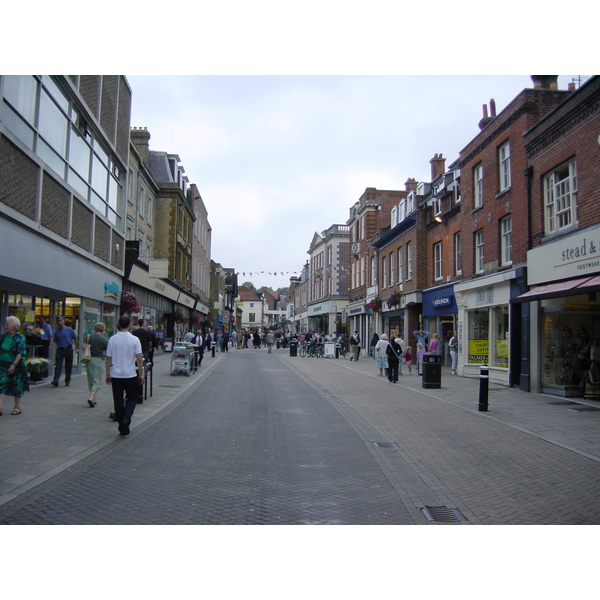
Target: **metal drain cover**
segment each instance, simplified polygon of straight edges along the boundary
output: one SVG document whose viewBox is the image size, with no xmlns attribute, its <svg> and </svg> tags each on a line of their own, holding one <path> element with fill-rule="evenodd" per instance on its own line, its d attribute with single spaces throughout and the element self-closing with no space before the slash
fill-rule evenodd
<svg viewBox="0 0 600 600">
<path fill-rule="evenodd" d="M 391 442 L 379 442 L 373 441 L 372 443 L 375 447 L 382 448 L 386 448 L 390 449 L 397 448 L 395 444 Z"/>
<path fill-rule="evenodd" d="M 445 506 L 439 506 L 435 507 L 429 506 L 424 506 L 426 507 L 419 509 L 428 521 L 437 522 L 443 522 L 450 523 L 464 521 L 468 520 L 456 509 L 450 509 Z"/>
</svg>

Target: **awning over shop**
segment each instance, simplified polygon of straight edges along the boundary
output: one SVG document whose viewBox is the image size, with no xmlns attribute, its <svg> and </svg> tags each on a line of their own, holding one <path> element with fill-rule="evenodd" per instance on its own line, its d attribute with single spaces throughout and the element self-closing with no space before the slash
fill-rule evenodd
<svg viewBox="0 0 600 600">
<path fill-rule="evenodd" d="M 517 297 L 510 300 L 511 303 L 519 303 L 559 297 L 570 295 L 584 294 L 591 292 L 600 291 L 600 276 L 594 276 L 575 279 L 537 286 L 525 293 Z"/>
</svg>

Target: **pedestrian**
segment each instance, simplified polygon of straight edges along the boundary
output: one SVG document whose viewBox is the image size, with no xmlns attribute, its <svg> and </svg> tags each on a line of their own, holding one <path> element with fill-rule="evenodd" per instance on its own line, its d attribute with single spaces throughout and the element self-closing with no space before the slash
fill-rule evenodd
<svg viewBox="0 0 600 600">
<path fill-rule="evenodd" d="M 207 344 L 207 336 L 203 335 L 200 329 L 197 332 L 196 336 L 192 339 L 192 343 L 195 347 L 195 367 L 197 368 L 201 367 L 205 349 Z"/>
<path fill-rule="evenodd" d="M 452 375 L 457 375 L 456 368 L 457 370 L 458 350 L 458 344 L 457 335 L 456 331 L 454 331 L 451 338 L 449 342 L 449 347 L 451 359 L 451 363 Z"/>
<path fill-rule="evenodd" d="M 58 317 L 57 321 L 58 326 L 54 334 L 54 341 L 57 347 L 56 351 L 54 373 L 53 380 L 51 383 L 54 387 L 58 387 L 62 371 L 62 366 L 64 361 L 65 367 L 65 385 L 69 387 L 71 379 L 74 353 L 73 342 L 77 343 L 77 336 L 71 327 L 65 325 L 64 317 Z"/>
<path fill-rule="evenodd" d="M 388 380 L 393 383 L 397 383 L 398 379 L 400 366 L 402 362 L 403 349 L 399 343 L 399 338 L 391 340 L 386 350 L 388 359 Z"/>
<path fill-rule="evenodd" d="M 377 359 L 376 354 L 374 350 L 376 345 L 379 340 L 379 335 L 375 332 L 374 332 L 370 342 L 369 354 L 373 359 Z"/>
<path fill-rule="evenodd" d="M 429 344 L 429 353 L 431 353 L 438 354 L 440 350 L 439 338 L 439 334 L 435 333 L 434 332 L 431 336 L 431 340 Z M 418 349 L 418 344 L 417 347 Z"/>
<path fill-rule="evenodd" d="M 412 370 L 412 348 L 409 346 L 407 346 L 406 350 L 403 357 L 408 370 L 408 373 L 411 374 Z"/>
<path fill-rule="evenodd" d="M 228 348 L 230 336 L 229 332 L 225 331 L 224 331 L 222 335 L 222 342 L 221 351 L 224 352 L 228 352 Z"/>
<path fill-rule="evenodd" d="M 21 415 L 20 401 L 25 392 L 29 391 L 29 379 L 25 360 L 26 354 L 26 340 L 24 335 L 18 332 L 21 325 L 20 320 L 15 316 L 7 316 L 5 323 L 5 331 L 0 337 L 0 416 L 2 416 L 2 407 L 5 396 L 13 396 L 14 406 L 11 415 Z"/>
<path fill-rule="evenodd" d="M 417 371 L 419 376 L 422 376 L 423 372 L 423 362 L 425 353 L 425 349 L 422 343 L 417 343 Z M 433 338 L 431 344 L 433 344 Z M 436 335 L 438 334 L 433 334 Z"/>
<path fill-rule="evenodd" d="M 85 350 L 88 344 L 91 346 L 91 357 L 85 366 L 89 392 L 90 394 L 87 402 L 90 407 L 95 407 L 97 403 L 96 398 L 97 391 L 100 389 L 105 361 L 106 357 L 105 352 L 108 345 L 108 340 L 105 334 L 105 325 L 101 322 L 95 323 L 94 333 L 89 335 L 86 341 L 82 345 L 82 350 Z"/>
<path fill-rule="evenodd" d="M 387 334 L 382 334 L 380 340 L 379 337 L 375 345 L 372 349 L 373 354 L 376 355 L 376 364 L 380 371 L 379 375 L 381 378 L 384 374 L 384 369 L 387 376 L 389 364 L 388 363 L 387 348 L 389 345 Z"/>
<path fill-rule="evenodd" d="M 260 335 L 259 335 L 258 331 L 255 330 L 253 334 L 253 349 L 260 349 L 261 343 Z"/>
<path fill-rule="evenodd" d="M 360 337 L 358 331 L 355 331 L 353 335 L 351 336 L 350 340 L 350 344 L 351 356 L 350 361 L 354 360 L 357 361 L 359 360 L 360 348 Z"/>
<path fill-rule="evenodd" d="M 142 349 L 142 353 L 144 358 L 145 363 L 148 364 L 149 360 L 149 355 L 153 348 L 153 337 L 151 333 L 147 330 L 147 324 L 144 319 L 138 319 L 138 326 L 132 333 L 132 335 L 137 336 L 140 341 Z M 186 342 L 188 337 L 188 334 L 186 334 Z M 192 340 L 195 335 L 192 334 Z"/>
<path fill-rule="evenodd" d="M 425 348 L 427 349 L 427 341 L 430 335 L 429 333 L 422 330 L 418 330 L 420 331 L 414 331 L 413 334 L 417 343 L 422 343 Z"/>
<path fill-rule="evenodd" d="M 272 353 L 272 349 L 274 344 L 274 337 L 273 333 L 270 329 L 266 336 L 266 342 L 268 349 L 268 353 Z"/>
<path fill-rule="evenodd" d="M 119 423 L 118 428 L 120 435 L 124 436 L 130 434 L 130 425 L 135 408 L 138 402 L 139 389 L 143 384 L 144 378 L 143 355 L 140 340 L 129 332 L 130 320 L 129 315 L 122 315 L 118 322 L 118 332 L 109 339 L 106 354 L 106 383 L 112 387 L 115 420 Z"/>
<path fill-rule="evenodd" d="M 40 353 L 40 357 L 49 360 L 49 351 L 52 344 L 52 340 L 53 334 L 52 329 L 42 314 L 39 319 L 40 325 L 41 335 L 40 340 L 41 346 Z M 46 369 L 42 374 L 42 378 L 48 377 L 48 370 Z"/>
<path fill-rule="evenodd" d="M 238 331 L 236 337 L 237 349 L 242 349 L 242 347 L 243 335 L 241 331 Z"/>
<path fill-rule="evenodd" d="M 191 343 L 192 338 L 194 337 L 194 333 L 190 330 L 184 335 L 184 337 L 183 341 L 187 343 Z M 140 327 L 142 322 L 143 324 L 143 320 L 139 319 L 141 320 L 138 320 L 138 324 Z"/>
<path fill-rule="evenodd" d="M 396 336 L 395 342 L 399 345 L 401 350 L 399 354 L 400 358 L 398 368 L 398 375 L 401 376 L 404 374 L 402 372 L 403 358 L 406 347 L 406 343 L 402 333 L 398 333 L 397 338 Z"/>
</svg>

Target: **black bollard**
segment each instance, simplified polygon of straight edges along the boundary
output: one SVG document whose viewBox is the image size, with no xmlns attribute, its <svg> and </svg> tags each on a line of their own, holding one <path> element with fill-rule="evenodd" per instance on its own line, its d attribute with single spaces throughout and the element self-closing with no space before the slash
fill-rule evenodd
<svg viewBox="0 0 600 600">
<path fill-rule="evenodd" d="M 488 408 L 488 400 L 489 378 L 489 365 L 482 365 L 480 368 L 480 378 L 479 397 L 478 412 L 487 412 Z"/>
</svg>

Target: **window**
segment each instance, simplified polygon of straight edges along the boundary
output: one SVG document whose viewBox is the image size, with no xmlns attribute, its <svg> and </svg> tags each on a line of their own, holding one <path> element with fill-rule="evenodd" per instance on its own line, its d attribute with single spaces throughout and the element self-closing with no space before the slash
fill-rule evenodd
<svg viewBox="0 0 600 600">
<path fill-rule="evenodd" d="M 382 257 L 382 288 L 386 288 L 387 286 L 387 265 L 386 256 Z"/>
<path fill-rule="evenodd" d="M 500 192 L 504 191 L 511 186 L 510 157 L 510 147 L 508 141 L 499 147 L 499 161 L 500 183 Z"/>
<path fill-rule="evenodd" d="M 546 233 L 549 234 L 563 229 L 569 227 L 577 222 L 577 186 L 576 163 L 577 162 L 573 161 L 558 168 L 544 179 L 544 190 L 546 210 Z"/>
<path fill-rule="evenodd" d="M 407 262 L 407 280 L 413 279 L 412 278 L 412 242 L 407 242 L 406 246 Z"/>
<path fill-rule="evenodd" d="M 366 276 L 365 271 L 365 258 L 361 256 L 360 263 L 360 284 L 361 286 L 365 284 L 365 280 Z"/>
<path fill-rule="evenodd" d="M 394 252 L 391 252 L 389 255 L 390 280 L 390 286 L 393 286 L 395 281 L 395 269 Z"/>
<path fill-rule="evenodd" d="M 483 168 L 481 164 L 480 164 L 475 167 L 473 171 L 474 191 L 474 208 L 480 208 L 483 204 Z"/>
<path fill-rule="evenodd" d="M 402 283 L 403 281 L 403 250 L 401 246 L 398 250 L 398 283 Z"/>
<path fill-rule="evenodd" d="M 249 322 L 254 323 L 256 319 L 255 314 L 256 313 L 249 313 Z"/>
<path fill-rule="evenodd" d="M 145 198 L 145 188 L 142 186 L 140 186 L 139 199 L 139 215 L 143 217 L 144 216 Z"/>
<path fill-rule="evenodd" d="M 512 243 L 511 239 L 512 235 L 512 214 L 500 220 L 501 250 L 501 265 L 510 265 L 512 262 Z"/>
<path fill-rule="evenodd" d="M 443 278 L 442 261 L 442 242 L 437 242 L 439 243 L 434 244 L 433 248 L 434 262 L 434 272 L 435 280 L 440 280 Z"/>
<path fill-rule="evenodd" d="M 371 256 L 370 260 L 371 262 L 371 286 L 377 285 L 376 284 L 376 265 L 375 256 Z"/>
<path fill-rule="evenodd" d="M 455 268 L 455 272 L 458 276 L 462 274 L 462 237 L 460 232 L 455 234 L 454 235 L 454 248 Z"/>
<path fill-rule="evenodd" d="M 399 223 L 398 216 L 398 206 L 394 206 L 391 211 L 391 228 L 393 228 Z"/>
<path fill-rule="evenodd" d="M 433 199 L 432 208 L 432 212 L 433 218 L 442 214 L 442 202 L 440 198 L 435 198 Z"/>
<path fill-rule="evenodd" d="M 152 224 L 153 216 L 153 198 L 149 195 L 147 199 L 147 216 L 146 218 L 150 226 Z"/>
<path fill-rule="evenodd" d="M 406 208 L 406 200 L 402 199 L 399 204 L 398 222 L 401 223 L 405 218 L 407 213 Z"/>
<path fill-rule="evenodd" d="M 477 231 L 474 235 L 475 245 L 475 273 L 483 273 L 484 269 L 484 248 L 483 229 Z"/>
</svg>

